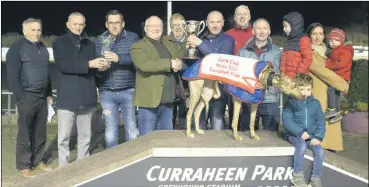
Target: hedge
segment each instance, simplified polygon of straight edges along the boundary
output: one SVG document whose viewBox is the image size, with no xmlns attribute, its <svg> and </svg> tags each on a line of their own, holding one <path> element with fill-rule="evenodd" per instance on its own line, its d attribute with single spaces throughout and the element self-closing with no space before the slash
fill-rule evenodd
<svg viewBox="0 0 369 187">
<path fill-rule="evenodd" d="M 368 103 L 368 82 L 369 84 L 368 75 L 368 60 L 364 59 L 359 60 L 353 61 L 351 72 L 351 78 L 349 91 L 349 95 L 347 99 L 348 101 L 348 107 L 351 108 L 355 108 L 357 107 L 355 105 L 359 102 L 364 103 Z"/>
</svg>

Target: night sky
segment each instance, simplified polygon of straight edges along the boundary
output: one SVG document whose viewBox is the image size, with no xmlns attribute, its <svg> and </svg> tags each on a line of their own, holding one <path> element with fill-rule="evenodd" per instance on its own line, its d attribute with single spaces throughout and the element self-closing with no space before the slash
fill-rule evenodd
<svg viewBox="0 0 369 187">
<path fill-rule="evenodd" d="M 16 32 L 21 33 L 21 24 L 23 20 L 29 17 L 41 18 L 43 22 L 43 33 L 47 35 L 60 35 L 66 32 L 65 23 L 70 12 L 78 11 L 85 15 L 87 26 L 85 30 L 87 34 L 95 36 L 102 33 L 105 29 L 104 25 L 106 12 L 112 9 L 116 9 L 123 13 L 126 23 L 126 29 L 135 32 L 141 36 L 142 35 L 141 24 L 148 17 L 152 15 L 157 15 L 162 18 L 166 19 L 166 1 L 156 2 L 147 2 L 143 1 L 129 2 L 68 2 L 1 2 L 1 12 L 2 16 L 1 25 L 1 33 Z M 359 22 L 364 18 L 365 14 L 367 20 L 367 11 L 363 11 L 363 7 L 367 6 L 368 2 L 319 2 L 315 1 L 301 2 L 291 2 L 287 1 L 281 2 L 266 2 L 262 1 L 248 2 L 192 2 L 188 1 L 178 2 L 172 2 L 173 9 L 173 13 L 178 12 L 185 16 L 186 20 L 205 20 L 208 13 L 213 10 L 218 10 L 222 12 L 226 20 L 230 19 L 236 7 L 242 3 L 250 7 L 252 20 L 262 17 L 270 21 L 272 29 L 272 34 L 282 34 L 282 17 L 289 12 L 296 11 L 301 12 L 305 19 L 305 30 L 310 23 L 319 22 L 326 26 L 347 27 L 354 22 Z M 230 29 L 230 22 L 226 22 L 225 30 Z"/>
</svg>

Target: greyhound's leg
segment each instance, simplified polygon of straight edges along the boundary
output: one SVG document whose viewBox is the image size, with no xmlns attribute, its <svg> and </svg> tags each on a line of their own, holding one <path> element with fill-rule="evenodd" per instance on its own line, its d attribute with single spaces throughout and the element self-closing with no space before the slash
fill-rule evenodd
<svg viewBox="0 0 369 187">
<path fill-rule="evenodd" d="M 187 113 L 186 120 L 187 129 L 186 133 L 187 137 L 192 138 L 195 136 L 193 135 L 195 134 L 191 133 L 191 126 L 192 116 L 196 106 L 200 98 L 201 89 L 195 90 L 196 89 L 192 89 L 191 91 L 189 108 Z"/>
<path fill-rule="evenodd" d="M 200 101 L 197 106 L 194 114 L 195 125 L 195 129 L 198 134 L 204 134 L 204 131 L 199 128 L 199 126 L 200 116 L 202 111 L 205 106 L 205 101 L 204 103 L 203 99 L 200 99 Z"/>
<path fill-rule="evenodd" d="M 232 126 L 233 132 L 233 136 L 235 140 L 237 140 L 242 141 L 243 139 L 242 137 L 238 135 L 238 125 L 239 117 L 242 101 L 238 99 L 234 98 L 234 102 L 233 115 Z"/>
<path fill-rule="evenodd" d="M 252 104 L 251 106 L 250 121 L 250 133 L 251 139 L 258 140 L 260 140 L 260 137 L 255 134 L 255 128 L 254 130 L 255 124 L 255 120 L 258 107 L 258 104 Z"/>
</svg>

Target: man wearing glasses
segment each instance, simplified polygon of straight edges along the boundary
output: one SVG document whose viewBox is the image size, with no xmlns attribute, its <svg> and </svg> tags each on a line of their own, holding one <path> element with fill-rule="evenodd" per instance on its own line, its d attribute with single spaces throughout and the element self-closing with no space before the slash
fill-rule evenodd
<svg viewBox="0 0 369 187">
<path fill-rule="evenodd" d="M 136 86 L 133 103 L 134 105 L 139 107 L 138 118 L 138 127 L 140 136 L 144 135 L 156 130 L 172 130 L 173 107 L 173 103 L 175 99 L 175 86 L 176 82 L 174 73 L 179 71 L 182 67 L 182 61 L 180 60 L 184 53 L 184 50 L 180 50 L 175 39 L 173 37 L 163 36 L 163 22 L 158 16 L 150 16 L 145 22 L 145 26 L 144 28 L 146 35 L 142 40 L 133 44 L 130 52 L 133 62 L 136 68 Z"/>
<path fill-rule="evenodd" d="M 105 25 L 108 30 L 101 35 L 95 42 L 96 46 L 96 54 L 106 59 L 110 62 L 110 66 L 99 69 L 98 78 L 98 85 L 100 97 L 100 101 L 103 111 L 103 116 L 105 120 L 105 135 L 106 149 L 116 146 L 118 143 L 119 108 L 122 114 L 125 132 L 125 140 L 128 141 L 135 139 L 138 135 L 137 123 L 136 122 L 135 108 L 132 104 L 133 97 L 135 86 L 135 69 L 132 63 L 130 52 L 131 44 L 139 40 L 138 34 L 125 30 L 124 28 L 125 24 L 123 16 L 118 10 L 111 10 L 106 15 L 106 20 Z M 111 46 L 107 48 L 103 47 L 107 42 L 111 42 Z"/>
</svg>

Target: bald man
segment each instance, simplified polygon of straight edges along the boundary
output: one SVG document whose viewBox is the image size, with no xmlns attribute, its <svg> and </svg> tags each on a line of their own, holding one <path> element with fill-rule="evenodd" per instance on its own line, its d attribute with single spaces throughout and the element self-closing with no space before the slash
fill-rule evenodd
<svg viewBox="0 0 369 187">
<path fill-rule="evenodd" d="M 224 18 L 221 12 L 217 11 L 213 11 L 208 14 L 206 22 L 207 30 L 200 38 L 195 35 L 190 35 L 187 40 L 188 45 L 196 46 L 199 50 L 202 57 L 212 53 L 223 54 L 233 54 L 234 50 L 234 39 L 229 35 L 223 32 Z M 218 99 L 212 99 L 209 104 L 209 114 L 211 129 L 215 130 L 219 130 L 224 129 L 225 121 L 224 117 L 225 113 L 226 105 L 229 104 L 230 97 L 228 93 L 224 91 L 224 87 L 223 84 L 219 84 L 222 91 L 222 96 Z M 206 119 L 205 121 L 204 111 L 203 112 L 200 121 L 200 129 L 206 129 Z"/>
<path fill-rule="evenodd" d="M 263 61 L 267 61 L 271 62 L 274 70 L 279 75 L 279 68 L 280 64 L 281 52 L 278 46 L 274 45 L 270 37 L 271 31 L 269 22 L 265 18 L 260 18 L 254 21 L 252 31 L 254 36 L 248 41 L 244 47 L 239 50 L 238 56 L 250 58 L 259 60 Z M 270 85 L 265 91 L 264 102 L 258 106 L 255 122 L 255 130 L 259 123 L 260 116 L 262 119 L 263 129 L 275 132 L 278 130 L 279 116 L 279 109 L 278 107 L 280 94 L 278 89 Z M 242 119 L 240 130 L 248 130 L 249 128 L 251 105 L 244 103 L 242 106 L 243 108 L 241 116 L 241 121 Z"/>
<path fill-rule="evenodd" d="M 172 130 L 173 128 L 172 122 L 173 114 L 173 103 L 175 99 L 175 86 L 176 84 L 175 75 L 182 67 L 182 61 L 180 60 L 184 54 L 184 48 L 179 48 L 175 38 L 167 36 L 163 36 L 163 22 L 158 16 L 150 16 L 145 22 L 145 26 L 144 28 L 146 35 L 143 39 L 133 44 L 130 49 L 130 54 L 136 69 L 136 87 L 134 95 L 133 105 L 138 106 L 139 107 L 138 116 L 138 127 L 140 136 L 144 135 L 156 130 Z"/>
</svg>

